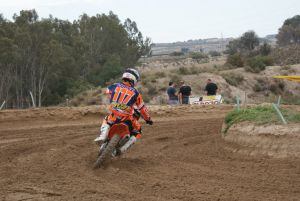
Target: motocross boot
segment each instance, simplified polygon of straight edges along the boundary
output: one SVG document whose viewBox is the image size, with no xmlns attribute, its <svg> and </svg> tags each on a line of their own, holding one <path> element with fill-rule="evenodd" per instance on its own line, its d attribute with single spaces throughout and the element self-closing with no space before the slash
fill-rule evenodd
<svg viewBox="0 0 300 201">
<path fill-rule="evenodd" d="M 93 141 L 97 144 L 100 145 L 107 140 L 108 134 L 110 129 L 110 125 L 106 123 L 103 123 L 100 130 L 100 135 Z"/>
<path fill-rule="evenodd" d="M 123 153 L 127 151 L 137 140 L 137 138 L 136 137 L 132 135 L 128 141 L 121 147 L 119 148 L 121 149 L 119 149 L 121 153 Z"/>
</svg>

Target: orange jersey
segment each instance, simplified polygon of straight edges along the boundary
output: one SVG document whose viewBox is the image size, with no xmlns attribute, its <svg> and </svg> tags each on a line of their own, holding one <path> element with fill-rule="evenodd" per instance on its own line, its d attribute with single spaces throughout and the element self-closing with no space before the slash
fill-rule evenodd
<svg viewBox="0 0 300 201">
<path fill-rule="evenodd" d="M 145 105 L 141 95 L 138 91 L 138 90 L 126 83 L 117 83 L 108 87 L 106 93 L 110 95 L 110 110 L 113 114 L 117 116 L 124 117 L 132 116 L 134 112 L 134 106 L 136 106 L 138 110 L 140 110 L 142 116 L 145 121 L 150 120 L 150 116 L 147 108 Z"/>
</svg>

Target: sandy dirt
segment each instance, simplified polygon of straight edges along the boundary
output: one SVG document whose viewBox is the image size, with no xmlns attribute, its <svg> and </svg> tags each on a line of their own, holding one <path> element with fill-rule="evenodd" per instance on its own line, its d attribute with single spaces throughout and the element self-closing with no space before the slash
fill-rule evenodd
<svg viewBox="0 0 300 201">
<path fill-rule="evenodd" d="M 223 138 L 227 141 L 233 142 L 237 144 L 242 145 L 242 148 L 229 147 L 234 152 L 238 152 L 243 154 L 252 156 L 257 155 L 266 155 L 277 158 L 300 158 L 300 124 L 292 123 L 285 125 L 280 124 L 274 125 L 255 125 L 255 123 L 245 122 L 232 125 L 227 132 L 228 133 L 223 133 Z"/>
<path fill-rule="evenodd" d="M 105 112 L 104 107 L 64 108 L 53 108 L 29 110 L 0 111 L 0 200 L 14 201 L 19 200 L 60 200 L 139 201 L 163 201 L 236 200 L 300 200 L 300 159 L 291 157 L 279 158 L 260 155 L 251 156 L 231 151 L 235 149 L 243 149 L 241 145 L 231 142 L 225 141 L 220 134 L 224 116 L 232 108 L 223 106 L 159 107 L 153 106 L 151 110 L 155 124 L 151 126 L 145 125 L 142 139 L 123 156 L 112 161 L 106 169 L 93 170 L 92 166 L 96 159 L 97 149 L 93 142 Z"/>
</svg>

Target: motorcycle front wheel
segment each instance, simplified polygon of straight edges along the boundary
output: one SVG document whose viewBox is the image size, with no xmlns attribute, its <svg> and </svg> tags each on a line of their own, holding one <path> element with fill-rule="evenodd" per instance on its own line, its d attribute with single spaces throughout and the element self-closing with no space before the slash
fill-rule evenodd
<svg viewBox="0 0 300 201">
<path fill-rule="evenodd" d="M 97 160 L 94 165 L 94 168 L 98 168 L 102 166 L 105 162 L 106 161 L 110 158 L 115 147 L 116 147 L 120 140 L 120 136 L 116 134 L 116 135 L 113 136 L 108 143 L 106 147 L 102 152 L 97 159 Z"/>
</svg>

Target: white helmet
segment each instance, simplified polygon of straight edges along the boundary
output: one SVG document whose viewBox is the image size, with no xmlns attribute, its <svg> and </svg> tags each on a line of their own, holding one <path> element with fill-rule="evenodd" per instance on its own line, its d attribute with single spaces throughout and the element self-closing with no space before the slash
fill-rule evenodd
<svg viewBox="0 0 300 201">
<path fill-rule="evenodd" d="M 129 68 L 127 69 L 126 69 L 122 76 L 122 79 L 126 79 L 130 80 L 133 84 L 134 85 L 136 85 L 139 80 L 140 80 L 140 76 L 138 71 L 134 69 L 130 68 Z"/>
</svg>

